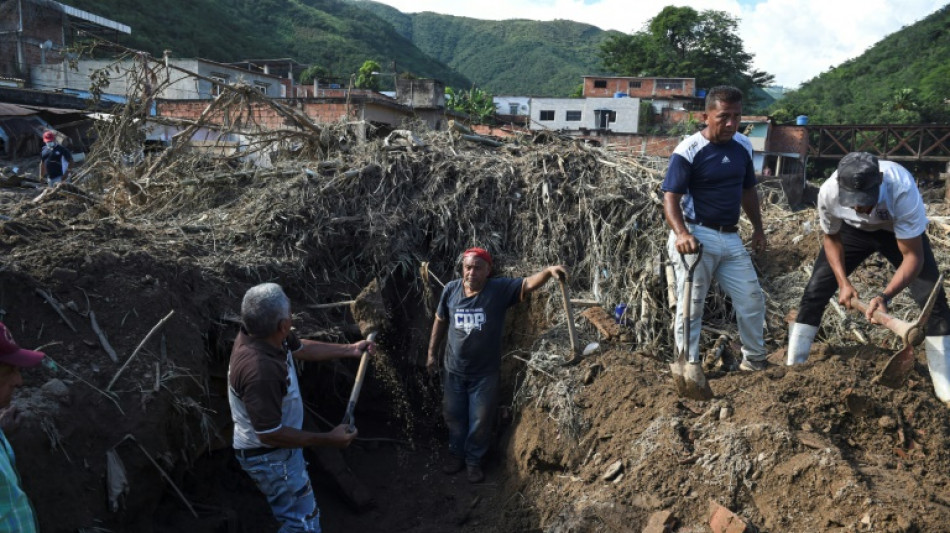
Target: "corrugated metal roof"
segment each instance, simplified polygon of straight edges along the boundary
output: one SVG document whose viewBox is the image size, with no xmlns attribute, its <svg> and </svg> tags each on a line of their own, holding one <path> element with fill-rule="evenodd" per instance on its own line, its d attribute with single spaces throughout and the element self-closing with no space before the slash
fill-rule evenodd
<svg viewBox="0 0 950 533">
<path fill-rule="evenodd" d="M 33 0 L 35 3 L 48 6 L 70 16 L 127 34 L 131 34 L 131 28 L 127 25 L 69 6 L 53 0 Z"/>
<path fill-rule="evenodd" d="M 0 103 L 0 116 L 25 116 L 37 114 L 37 110 L 10 103 Z"/>
</svg>

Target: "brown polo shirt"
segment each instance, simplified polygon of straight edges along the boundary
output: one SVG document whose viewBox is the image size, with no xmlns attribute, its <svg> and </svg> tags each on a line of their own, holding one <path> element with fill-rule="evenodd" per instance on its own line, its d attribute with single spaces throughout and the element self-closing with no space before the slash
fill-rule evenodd
<svg viewBox="0 0 950 533">
<path fill-rule="evenodd" d="M 254 431 L 258 433 L 264 433 L 275 430 L 282 425 L 282 401 L 288 390 L 289 380 L 287 361 L 287 350 L 297 351 L 302 345 L 294 333 L 290 333 L 281 350 L 261 340 L 248 335 L 242 328 L 233 345 L 229 366 L 229 386 L 244 405 Z"/>
</svg>

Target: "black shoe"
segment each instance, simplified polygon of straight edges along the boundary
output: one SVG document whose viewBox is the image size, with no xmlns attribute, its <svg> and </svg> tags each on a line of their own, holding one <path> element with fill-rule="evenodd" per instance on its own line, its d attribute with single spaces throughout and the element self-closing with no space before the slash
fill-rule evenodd
<svg viewBox="0 0 950 533">
<path fill-rule="evenodd" d="M 478 465 L 467 465 L 467 478 L 469 482 L 473 484 L 483 482 L 485 477 L 482 468 Z"/>
<path fill-rule="evenodd" d="M 454 474 L 462 470 L 465 466 L 463 458 L 453 455 L 449 455 L 446 459 L 442 466 L 442 471 L 446 474 Z"/>
<path fill-rule="evenodd" d="M 765 370 L 769 365 L 768 361 L 764 360 L 756 361 L 749 360 L 744 358 L 739 367 L 741 371 L 754 372 Z"/>
</svg>

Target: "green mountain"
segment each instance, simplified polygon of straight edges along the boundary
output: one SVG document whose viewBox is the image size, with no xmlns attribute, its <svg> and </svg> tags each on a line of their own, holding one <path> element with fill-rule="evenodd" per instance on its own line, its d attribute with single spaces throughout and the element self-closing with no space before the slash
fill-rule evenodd
<svg viewBox="0 0 950 533">
<path fill-rule="evenodd" d="M 860 56 L 831 69 L 812 79 L 774 104 L 771 111 L 778 120 L 789 120 L 798 115 L 809 115 L 811 124 L 950 123 L 950 17 L 950 4 L 923 19 L 884 38 Z"/>
<path fill-rule="evenodd" d="M 437 14 L 429 12 L 406 14 L 383 4 L 367 0 L 349 0 L 353 5 L 362 7 L 389 22 L 404 37 L 410 40 L 424 52 L 458 71 L 486 91 L 498 95 L 568 96 L 581 82 L 581 76 L 606 74 L 597 55 L 601 42 L 614 33 L 586 24 L 563 20 L 547 22 L 520 20 L 491 21 Z"/>
<path fill-rule="evenodd" d="M 416 76 L 437 78 L 449 85 L 466 87 L 471 84 L 469 80 L 428 55 L 394 29 L 391 24 L 352 4 L 335 0 L 62 0 L 67 4 L 128 25 L 132 28 L 132 36 L 121 36 L 122 44 L 160 56 L 165 48 L 172 50 L 173 57 L 197 57 L 222 62 L 291 57 L 301 63 L 321 66 L 340 78 L 349 78 L 368 58 L 377 61 L 386 70 L 391 61 L 396 61 L 400 71 L 408 71 Z M 384 88 L 389 78 L 383 77 Z"/>
</svg>

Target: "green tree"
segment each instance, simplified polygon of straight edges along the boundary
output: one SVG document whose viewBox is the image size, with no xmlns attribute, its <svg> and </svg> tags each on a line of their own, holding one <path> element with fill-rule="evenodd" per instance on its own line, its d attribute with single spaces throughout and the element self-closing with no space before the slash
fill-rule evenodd
<svg viewBox="0 0 950 533">
<path fill-rule="evenodd" d="M 377 74 L 380 70 L 380 64 L 372 60 L 366 60 L 358 71 L 355 83 L 355 87 L 361 89 L 369 89 L 378 91 L 380 88 L 380 82 Z"/>
<path fill-rule="evenodd" d="M 601 46 L 599 54 L 605 68 L 620 75 L 630 76 L 677 77 L 695 77 L 699 88 L 725 84 L 734 85 L 750 95 L 752 87 L 765 87 L 775 79 L 773 75 L 752 68 L 753 55 L 744 50 L 742 41 L 737 34 L 738 20 L 725 12 L 713 10 L 697 11 L 688 7 L 668 6 L 646 24 L 644 31 L 611 36 Z"/>
<path fill-rule="evenodd" d="M 477 123 L 489 123 L 494 116 L 496 111 L 492 95 L 483 90 L 473 86 L 469 91 L 458 91 L 450 87 L 446 89 L 447 100 L 446 104 L 448 108 L 467 114 Z"/>
<path fill-rule="evenodd" d="M 317 65 L 313 65 L 301 72 L 299 82 L 302 84 L 308 84 L 312 83 L 314 79 L 325 79 L 330 77 L 330 72 L 324 67 Z"/>
<path fill-rule="evenodd" d="M 921 116 L 919 112 L 919 107 L 915 99 L 914 90 L 910 88 L 902 88 L 894 91 L 890 100 L 884 102 L 882 112 L 882 121 L 894 124 L 913 124 L 921 122 Z"/>
</svg>

